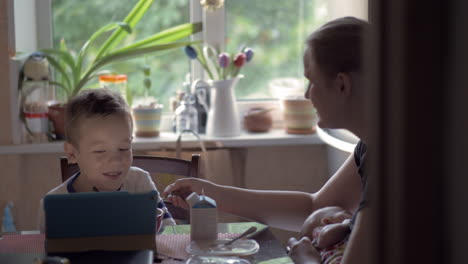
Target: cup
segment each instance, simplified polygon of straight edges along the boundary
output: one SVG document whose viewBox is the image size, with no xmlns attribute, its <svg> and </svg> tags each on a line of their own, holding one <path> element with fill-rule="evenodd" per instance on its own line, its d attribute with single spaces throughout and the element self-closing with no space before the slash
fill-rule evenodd
<svg viewBox="0 0 468 264">
<path fill-rule="evenodd" d="M 303 98 L 296 98 L 290 99 L 286 98 L 281 100 L 281 104 L 283 112 L 285 126 L 287 134 L 310 134 L 315 133 L 316 129 L 315 127 L 316 123 L 316 113 L 311 101 L 307 99 Z"/>
<path fill-rule="evenodd" d="M 154 106 L 148 107 L 136 107 L 132 109 L 133 117 L 136 129 L 135 133 L 137 137 L 159 137 L 159 132 L 161 119 L 161 115 L 163 106 L 159 104 Z"/>
<path fill-rule="evenodd" d="M 159 234 L 163 231 L 162 226 L 164 214 L 164 212 L 161 208 L 157 208 L 156 225 L 156 233 Z"/>
</svg>

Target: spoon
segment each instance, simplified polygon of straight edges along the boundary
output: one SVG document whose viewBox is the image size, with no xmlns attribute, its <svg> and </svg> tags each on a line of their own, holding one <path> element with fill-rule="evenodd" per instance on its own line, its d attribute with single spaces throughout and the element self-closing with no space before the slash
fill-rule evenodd
<svg viewBox="0 0 468 264">
<path fill-rule="evenodd" d="M 223 244 L 225 246 L 229 245 L 238 240 L 245 237 L 250 234 L 256 231 L 258 229 L 254 226 L 253 226 L 249 228 L 241 234 L 233 239 Z"/>
</svg>

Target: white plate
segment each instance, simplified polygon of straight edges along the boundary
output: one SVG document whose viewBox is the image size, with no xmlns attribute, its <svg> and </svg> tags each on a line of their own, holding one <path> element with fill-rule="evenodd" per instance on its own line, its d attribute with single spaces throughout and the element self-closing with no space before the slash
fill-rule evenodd
<svg viewBox="0 0 468 264">
<path fill-rule="evenodd" d="M 188 245 L 186 249 L 189 254 L 201 256 L 243 256 L 255 254 L 259 249 L 259 245 L 255 240 L 249 239 L 240 239 L 231 244 L 226 246 L 223 244 L 230 240 L 203 241 L 193 241 Z"/>
<path fill-rule="evenodd" d="M 187 260 L 185 264 L 237 264 L 250 264 L 249 260 L 241 259 L 236 257 L 232 257 L 212 256 L 193 256 Z"/>
</svg>

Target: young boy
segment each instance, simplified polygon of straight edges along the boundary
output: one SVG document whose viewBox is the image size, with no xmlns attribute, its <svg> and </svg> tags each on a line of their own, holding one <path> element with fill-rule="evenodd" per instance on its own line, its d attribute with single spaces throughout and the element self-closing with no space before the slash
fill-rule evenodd
<svg viewBox="0 0 468 264">
<path fill-rule="evenodd" d="M 114 191 L 145 192 L 157 189 L 148 172 L 135 167 L 131 167 L 132 160 L 133 123 L 128 105 L 120 95 L 105 89 L 92 89 L 84 91 L 69 101 L 66 111 L 66 121 L 65 128 L 66 140 L 63 145 L 69 163 L 77 163 L 80 168 L 79 172 L 52 190 L 47 194 L 62 194 L 80 192 Z M 164 213 L 163 225 L 176 225 L 161 198 L 158 207 L 163 209 Z M 44 218 L 43 201 L 41 200 L 39 219 L 39 229 L 44 232 Z"/>
</svg>

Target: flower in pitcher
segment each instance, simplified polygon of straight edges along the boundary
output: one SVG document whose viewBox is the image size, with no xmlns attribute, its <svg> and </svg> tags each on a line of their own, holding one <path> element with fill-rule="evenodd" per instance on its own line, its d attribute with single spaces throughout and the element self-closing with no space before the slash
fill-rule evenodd
<svg viewBox="0 0 468 264">
<path fill-rule="evenodd" d="M 243 53 L 239 53 L 234 57 L 234 61 L 233 62 L 234 64 L 237 68 L 241 68 L 244 64 L 246 61 L 246 55 Z"/>
<path fill-rule="evenodd" d="M 246 62 L 250 62 L 252 59 L 254 54 L 253 49 L 249 48 L 246 48 L 244 51 L 244 52 L 246 56 Z"/>
<path fill-rule="evenodd" d="M 207 44 L 201 47 L 197 46 L 189 46 L 191 45 L 185 47 L 185 54 L 191 59 L 196 59 L 204 69 L 211 80 L 222 80 L 234 78 L 239 74 L 240 70 L 244 65 L 252 60 L 254 53 L 253 49 L 246 47 L 242 47 L 241 50 L 234 55 L 227 52 L 222 52 L 220 53 L 215 49 Z"/>
<path fill-rule="evenodd" d="M 219 55 L 219 64 L 221 68 L 227 68 L 229 65 L 230 57 L 228 53 L 224 52 Z"/>
<path fill-rule="evenodd" d="M 196 50 L 191 46 L 189 45 L 185 47 L 185 52 L 190 59 L 196 59 L 197 57 L 198 56 Z"/>
</svg>

